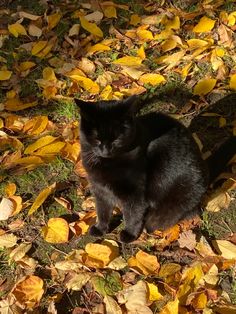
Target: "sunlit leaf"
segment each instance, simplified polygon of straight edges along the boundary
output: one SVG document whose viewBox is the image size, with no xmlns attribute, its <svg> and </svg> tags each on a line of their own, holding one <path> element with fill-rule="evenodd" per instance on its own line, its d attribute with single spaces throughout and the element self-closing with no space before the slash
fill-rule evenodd
<svg viewBox="0 0 236 314">
<path fill-rule="evenodd" d="M 151 283 L 148 283 L 147 281 L 148 293 L 148 299 L 151 301 L 155 301 L 159 300 L 163 298 L 163 295 L 159 292 L 158 288 L 155 284 Z"/>
<path fill-rule="evenodd" d="M 33 308 L 38 305 L 41 299 L 44 292 L 43 286 L 44 284 L 43 280 L 39 277 L 37 276 L 31 275 L 26 277 L 18 283 L 17 283 L 12 292 L 12 293 L 20 304 L 25 306 L 30 309 Z"/>
<path fill-rule="evenodd" d="M 229 241 L 225 240 L 213 240 L 212 242 L 214 246 L 214 247 L 221 256 L 227 259 L 236 259 L 236 245 Z"/>
<path fill-rule="evenodd" d="M 137 32 L 136 32 L 139 38 L 142 40 L 146 41 L 153 40 L 154 37 L 153 36 L 152 32 L 148 30 L 140 29 L 141 30 L 137 30 Z"/>
<path fill-rule="evenodd" d="M 4 70 L 0 70 L 0 81 L 2 81 L 10 79 L 12 74 L 12 71 Z"/>
<path fill-rule="evenodd" d="M 169 301 L 160 312 L 160 314 L 179 314 L 179 301 L 177 298 L 173 301 Z"/>
<path fill-rule="evenodd" d="M 100 94 L 100 98 L 103 100 L 111 100 L 112 98 L 113 93 L 111 85 L 107 85 L 102 91 Z"/>
<path fill-rule="evenodd" d="M 18 37 L 20 35 L 27 35 L 27 33 L 24 27 L 24 26 L 19 23 L 13 23 L 15 24 L 8 25 L 8 29 L 11 34 L 13 34 L 13 36 Z"/>
<path fill-rule="evenodd" d="M 12 214 L 14 210 L 14 205 L 11 199 L 3 197 L 0 203 L 0 221 L 3 221 L 8 219 Z"/>
<path fill-rule="evenodd" d="M 79 291 L 81 290 L 84 285 L 88 282 L 91 277 L 91 274 L 87 272 L 88 273 L 83 272 L 82 273 L 76 274 L 75 274 L 67 281 L 65 285 L 68 290 Z"/>
<path fill-rule="evenodd" d="M 140 16 L 136 14 L 132 14 L 130 17 L 130 24 L 135 26 L 141 22 L 141 17 Z"/>
<path fill-rule="evenodd" d="M 5 104 L 5 109 L 9 111 L 17 111 L 26 109 L 32 107 L 36 106 L 38 103 L 39 102 L 35 101 L 27 103 L 22 102 L 19 98 L 11 98 L 13 99 L 8 99 L 6 100 L 4 106 Z"/>
<path fill-rule="evenodd" d="M 203 16 L 198 23 L 193 29 L 193 32 L 199 33 L 204 32 L 208 32 L 212 30 L 214 26 L 216 21 L 209 18 L 205 16 Z"/>
<path fill-rule="evenodd" d="M 47 16 L 48 26 L 48 30 L 50 30 L 54 28 L 59 22 L 62 16 L 62 14 L 58 12 L 56 13 L 55 13 L 49 16 Z"/>
<path fill-rule="evenodd" d="M 86 20 L 86 18 L 82 17 L 80 17 L 80 21 L 81 25 L 85 30 L 94 35 L 98 37 L 103 37 L 103 33 L 101 29 L 94 23 L 91 23 Z"/>
<path fill-rule="evenodd" d="M 52 243 L 64 243 L 68 242 L 69 234 L 69 226 L 66 220 L 62 218 L 50 218 L 46 226 L 42 228 L 42 233 L 45 240 L 46 241 Z"/>
<path fill-rule="evenodd" d="M 95 82 L 94 82 L 89 78 L 83 76 L 77 75 L 69 75 L 70 78 L 74 80 L 83 88 L 92 94 L 98 94 L 100 90 L 99 85 Z"/>
<path fill-rule="evenodd" d="M 46 40 L 42 41 L 39 41 L 35 43 L 34 44 L 32 48 L 31 53 L 32 55 L 36 55 L 41 51 L 47 46 L 48 41 L 44 41 Z"/>
<path fill-rule="evenodd" d="M 29 61 L 24 61 L 26 62 L 22 62 L 19 64 L 19 68 L 20 72 L 26 71 L 32 68 L 32 67 L 36 66 L 36 63 Z"/>
<path fill-rule="evenodd" d="M 139 57 L 129 56 L 125 56 L 127 57 L 123 57 L 118 59 L 112 62 L 115 64 L 123 65 L 128 66 L 136 66 L 141 65 L 141 64 L 143 60 Z"/>
<path fill-rule="evenodd" d="M 21 243 L 20 245 L 15 248 L 15 249 L 10 252 L 9 256 L 11 260 L 16 262 L 23 258 L 27 252 L 31 249 L 32 245 L 32 243 Z"/>
<path fill-rule="evenodd" d="M 5 192 L 7 197 L 11 197 L 12 196 L 16 193 L 16 188 L 17 190 L 15 183 L 8 183 L 6 187 L 5 188 Z"/>
<path fill-rule="evenodd" d="M 149 73 L 147 74 L 143 74 L 139 79 L 140 82 L 144 84 L 149 84 L 153 86 L 160 85 L 158 84 L 166 82 L 165 78 L 162 75 L 153 73 Z"/>
<path fill-rule="evenodd" d="M 97 52 L 108 51 L 112 49 L 108 46 L 104 44 L 98 44 L 100 43 L 96 44 L 92 46 L 88 49 L 88 53 L 93 53 Z"/>
<path fill-rule="evenodd" d="M 168 22 L 164 23 L 165 27 L 165 29 L 172 29 L 176 30 L 180 29 L 180 21 L 179 16 L 176 16 L 172 19 L 166 21 Z"/>
<path fill-rule="evenodd" d="M 196 95 L 205 95 L 212 91 L 216 84 L 217 80 L 215 79 L 210 78 L 208 79 L 203 79 L 197 83 L 194 87 L 193 94 Z"/>
<path fill-rule="evenodd" d="M 30 209 L 28 213 L 28 215 L 32 215 L 44 202 L 48 197 L 48 196 L 54 192 L 56 187 L 56 183 L 53 183 L 53 184 L 46 188 L 42 190 L 36 198 Z"/>
<path fill-rule="evenodd" d="M 236 90 L 236 74 L 232 74 L 230 77 L 229 87 L 234 90 Z"/>
<path fill-rule="evenodd" d="M 17 242 L 17 237 L 14 235 L 10 233 L 6 233 L 1 235 L 0 236 L 0 248 L 10 248 L 15 246 Z"/>
<path fill-rule="evenodd" d="M 111 5 L 112 6 L 108 6 L 104 7 L 103 11 L 105 16 L 108 18 L 117 18 L 116 8 L 115 7 Z"/>
<path fill-rule="evenodd" d="M 48 135 L 43 137 L 42 137 L 35 142 L 31 144 L 26 148 L 24 152 L 25 154 L 29 154 L 33 153 L 38 149 L 47 145 L 55 141 L 56 139 L 57 141 L 57 137 L 54 137 L 50 135 Z"/>
<path fill-rule="evenodd" d="M 88 255 L 88 259 L 86 262 L 87 265 L 101 265 L 105 266 L 119 255 L 119 249 L 117 244 L 115 241 L 111 241 L 105 240 L 102 244 L 94 243 L 89 243 L 85 246 L 85 250 Z M 97 260 L 98 264 L 96 262 Z"/>
</svg>

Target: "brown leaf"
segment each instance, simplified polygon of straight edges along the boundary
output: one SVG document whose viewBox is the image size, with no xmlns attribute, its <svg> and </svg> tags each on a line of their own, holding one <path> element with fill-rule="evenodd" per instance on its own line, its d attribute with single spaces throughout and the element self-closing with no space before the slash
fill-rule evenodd
<svg viewBox="0 0 236 314">
<path fill-rule="evenodd" d="M 194 249 L 197 243 L 196 240 L 196 235 L 191 231 L 193 230 L 187 230 L 189 231 L 182 232 L 178 240 L 180 247 L 183 248 L 185 247 L 191 251 Z"/>
</svg>

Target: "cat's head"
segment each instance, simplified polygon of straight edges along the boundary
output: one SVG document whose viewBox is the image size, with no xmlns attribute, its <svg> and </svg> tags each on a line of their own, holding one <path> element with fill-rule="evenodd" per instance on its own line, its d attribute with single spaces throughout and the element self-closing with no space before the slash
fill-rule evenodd
<svg viewBox="0 0 236 314">
<path fill-rule="evenodd" d="M 134 139 L 136 131 L 135 120 L 135 116 L 137 105 L 137 98 L 133 96 L 124 100 L 118 101 L 110 101 L 88 102 L 76 99 L 75 100 L 80 109 L 81 121 L 81 141 L 83 141 L 90 145 L 93 153 L 100 157 L 107 158 L 114 157 L 129 150 Z"/>
</svg>

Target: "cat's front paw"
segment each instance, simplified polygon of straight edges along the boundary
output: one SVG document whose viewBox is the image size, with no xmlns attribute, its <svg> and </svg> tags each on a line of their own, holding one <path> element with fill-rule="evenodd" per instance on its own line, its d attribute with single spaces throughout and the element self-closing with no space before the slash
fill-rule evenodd
<svg viewBox="0 0 236 314">
<path fill-rule="evenodd" d="M 95 225 L 94 225 L 92 226 L 91 226 L 89 230 L 89 234 L 95 237 L 100 237 L 104 235 L 105 233 L 105 231 L 99 228 Z"/>
<path fill-rule="evenodd" d="M 129 232 L 125 230 L 122 230 L 120 233 L 120 238 L 121 242 L 128 243 L 129 243 L 137 239 L 138 236 L 134 235 Z"/>
</svg>

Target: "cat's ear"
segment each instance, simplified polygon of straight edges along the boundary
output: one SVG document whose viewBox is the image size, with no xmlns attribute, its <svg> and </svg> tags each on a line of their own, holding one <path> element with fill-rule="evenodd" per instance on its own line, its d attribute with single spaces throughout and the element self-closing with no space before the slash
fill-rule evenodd
<svg viewBox="0 0 236 314">
<path fill-rule="evenodd" d="M 140 97 L 139 99 L 138 95 L 133 95 L 121 101 L 122 107 L 123 105 L 126 109 L 126 114 L 129 115 L 133 116 L 137 113 L 140 108 Z"/>
<path fill-rule="evenodd" d="M 77 104 L 80 109 L 80 115 L 87 119 L 92 116 L 95 108 L 95 103 L 93 102 L 84 101 L 80 99 L 74 99 L 76 104 Z"/>
</svg>

